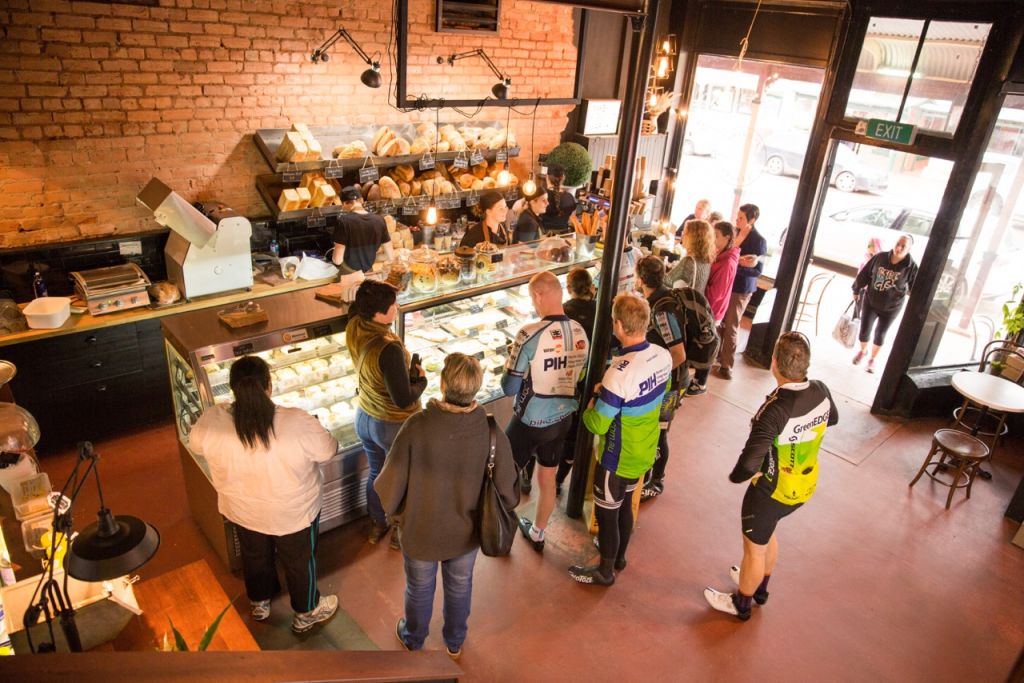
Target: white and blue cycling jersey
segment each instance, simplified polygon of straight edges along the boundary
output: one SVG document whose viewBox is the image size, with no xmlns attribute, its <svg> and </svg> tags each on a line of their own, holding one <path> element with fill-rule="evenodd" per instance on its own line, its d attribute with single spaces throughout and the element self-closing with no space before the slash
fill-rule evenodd
<svg viewBox="0 0 1024 683">
<path fill-rule="evenodd" d="M 517 334 L 501 380 L 502 389 L 506 396 L 515 396 L 514 412 L 524 424 L 533 427 L 545 427 L 558 422 L 577 410 L 576 387 L 585 367 L 588 351 L 587 334 L 579 324 L 564 315 L 552 315 L 524 326 Z"/>
</svg>

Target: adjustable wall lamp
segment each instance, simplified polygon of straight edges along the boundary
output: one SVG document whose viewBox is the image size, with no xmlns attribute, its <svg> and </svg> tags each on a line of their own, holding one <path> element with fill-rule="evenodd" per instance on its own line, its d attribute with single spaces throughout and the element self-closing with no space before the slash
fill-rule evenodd
<svg viewBox="0 0 1024 683">
<path fill-rule="evenodd" d="M 381 84 L 380 70 L 381 66 L 379 61 L 373 61 L 343 26 L 331 36 L 318 48 L 312 52 L 310 60 L 314 63 L 330 61 L 327 52 L 339 39 L 344 39 L 364 62 L 371 66 L 361 74 L 360 79 L 365 86 L 372 88 L 379 88 Z"/>
<path fill-rule="evenodd" d="M 466 58 L 476 56 L 480 56 L 491 70 L 500 80 L 492 87 L 491 91 L 495 98 L 500 99 L 507 99 L 509 88 L 512 84 L 512 80 L 501 72 L 487 55 L 483 49 L 479 48 L 474 50 L 449 55 L 447 58 L 441 56 L 437 57 L 437 63 L 440 64 L 446 61 L 451 67 L 455 61 Z"/>
</svg>

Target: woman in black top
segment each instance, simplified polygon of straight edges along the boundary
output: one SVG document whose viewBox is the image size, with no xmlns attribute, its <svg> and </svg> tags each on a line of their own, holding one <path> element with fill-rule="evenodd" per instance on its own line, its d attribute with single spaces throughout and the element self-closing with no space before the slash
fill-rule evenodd
<svg viewBox="0 0 1024 683">
<path fill-rule="evenodd" d="M 514 227 L 513 242 L 520 243 L 539 239 L 541 235 L 541 216 L 545 211 L 548 205 L 548 192 L 537 184 L 532 195 L 522 194 L 526 204 L 524 210 L 520 213 Z"/>
<path fill-rule="evenodd" d="M 482 242 L 489 242 L 503 246 L 511 242 L 510 231 L 503 225 L 508 212 L 507 204 L 502 194 L 493 190 L 489 190 L 482 193 L 476 210 L 482 221 L 469 229 L 460 242 L 460 246 L 467 247 L 473 247 Z"/>
<path fill-rule="evenodd" d="M 859 272 L 853 284 L 854 295 L 861 307 L 860 349 L 852 361 L 856 366 L 867 354 L 867 344 L 874 326 L 873 345 L 867 367 L 867 372 L 874 372 L 874 363 L 884 341 L 887 330 L 901 309 L 904 301 L 912 289 L 919 268 L 910 253 L 913 242 L 911 235 L 905 234 L 900 237 L 891 251 L 881 252 L 872 257 Z"/>
<path fill-rule="evenodd" d="M 541 217 L 545 231 L 555 233 L 567 232 L 570 218 L 576 209 L 576 201 L 572 194 L 562 189 L 562 184 L 565 173 L 563 168 L 557 164 L 551 164 L 547 170 L 547 180 L 549 185 L 548 196 L 548 207 Z"/>
</svg>

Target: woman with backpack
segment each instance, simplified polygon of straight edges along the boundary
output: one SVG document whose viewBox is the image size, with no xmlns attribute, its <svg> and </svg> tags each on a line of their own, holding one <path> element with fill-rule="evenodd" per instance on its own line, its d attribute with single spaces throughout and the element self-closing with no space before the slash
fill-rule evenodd
<svg viewBox="0 0 1024 683">
<path fill-rule="evenodd" d="M 721 335 L 721 324 L 727 309 L 739 263 L 739 248 L 734 246 L 735 234 L 734 226 L 726 221 L 719 221 L 714 224 L 715 247 L 717 251 L 717 256 L 711 265 L 707 284 L 704 290 L 705 296 L 711 308 L 714 319 L 719 328 L 719 335 Z M 697 369 L 686 391 L 686 396 L 696 396 L 706 392 L 707 380 L 710 373 L 710 368 Z"/>
<path fill-rule="evenodd" d="M 709 277 L 712 264 L 716 256 L 715 232 L 710 224 L 704 220 L 694 219 L 686 222 L 683 229 L 682 242 L 686 255 L 666 274 L 665 285 L 674 288 L 691 287 L 703 293 Z"/>
</svg>

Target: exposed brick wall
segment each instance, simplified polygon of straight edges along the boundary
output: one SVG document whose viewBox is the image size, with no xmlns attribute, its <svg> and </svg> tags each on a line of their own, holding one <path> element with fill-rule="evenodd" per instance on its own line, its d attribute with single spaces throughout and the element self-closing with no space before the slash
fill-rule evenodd
<svg viewBox="0 0 1024 683">
<path fill-rule="evenodd" d="M 392 3 L 361 0 L 308 0 L 300 4 L 265 0 L 161 0 L 160 7 L 51 0 L 8 0 L 0 11 L 0 247 L 61 241 L 85 235 L 134 232 L 156 226 L 150 213 L 135 204 L 135 195 L 155 175 L 190 200 L 220 199 L 249 216 L 269 213 L 255 189 L 255 175 L 270 172 L 251 137 L 257 128 L 288 127 L 293 120 L 315 125 L 358 125 L 433 120 L 433 113 L 402 113 L 390 108 L 386 85 L 392 69 L 383 56 L 384 87 L 371 91 L 358 81 L 365 66 L 342 40 L 331 50 L 329 63 L 313 65 L 308 55 L 342 24 L 370 54 L 385 50 L 391 29 Z M 409 94 L 451 98 L 482 98 L 496 81 L 479 59 L 461 60 L 453 67 L 436 64 L 436 56 L 481 47 L 513 78 L 514 97 L 570 97 L 576 59 L 571 8 L 514 0 L 503 1 L 500 37 L 434 33 L 434 0 L 410 1 Z M 534 150 L 538 154 L 556 145 L 571 106 L 540 108 L 537 117 Z M 512 113 L 512 125 L 528 154 L 530 118 Z M 504 120 L 505 109 L 486 108 L 476 118 Z M 441 118 L 460 118 L 447 110 Z"/>
</svg>

